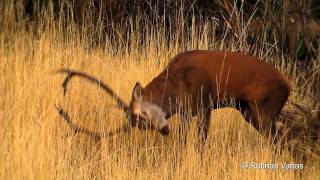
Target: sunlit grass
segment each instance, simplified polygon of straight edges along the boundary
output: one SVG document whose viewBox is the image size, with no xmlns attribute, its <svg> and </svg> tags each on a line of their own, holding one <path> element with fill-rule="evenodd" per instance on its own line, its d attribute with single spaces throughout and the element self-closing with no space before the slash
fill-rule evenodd
<svg viewBox="0 0 320 180">
<path fill-rule="evenodd" d="M 22 25 L 12 23 L 2 20 L 3 29 L 0 33 L 0 94 L 0 138 L 2 142 L 0 146 L 0 179 L 93 179 L 191 179 L 250 178 L 269 179 L 279 177 L 286 179 L 302 177 L 319 178 L 319 159 L 309 159 L 305 162 L 294 160 L 288 151 L 280 153 L 274 151 L 275 147 L 245 122 L 239 112 L 229 108 L 213 111 L 209 135 L 203 156 L 196 152 L 196 128 L 194 120 L 187 134 L 187 143 L 184 145 L 178 132 L 179 117 L 175 116 L 170 119 L 170 123 L 172 131 L 168 137 L 163 137 L 157 132 L 141 132 L 137 129 L 97 142 L 90 138 L 83 135 L 73 134 L 57 112 L 53 105 L 59 104 L 65 107 L 75 121 L 81 125 L 94 130 L 103 131 L 118 127 L 126 121 L 123 113 L 115 107 L 115 103 L 112 98 L 96 87 L 84 81 L 74 79 L 70 84 L 66 97 L 63 97 L 61 84 L 65 76 L 53 74 L 55 69 L 68 67 L 89 73 L 109 84 L 126 102 L 130 101 L 133 86 L 139 80 L 144 86 L 163 69 L 173 56 L 181 52 L 179 41 L 171 39 L 168 47 L 165 38 L 161 38 L 161 29 L 157 32 L 149 32 L 144 45 L 139 48 L 133 43 L 128 47 L 124 46 L 120 49 L 113 48 L 114 41 L 107 42 L 105 46 L 97 47 L 87 47 L 85 37 L 77 33 L 69 34 L 49 20 L 44 17 L 43 22 L 50 22 L 47 28 L 36 35 L 24 29 Z M 227 48 L 233 42 L 225 41 L 215 41 L 209 31 L 203 30 L 201 34 L 190 39 L 185 39 L 183 46 L 192 49 L 238 50 L 239 47 Z M 264 170 L 242 169 L 240 166 L 242 162 L 273 163 L 304 163 L 304 170 L 285 170 L 280 167 L 276 170 Z M 275 63 L 277 68 L 288 74 L 290 66 L 284 66 L 280 57 L 269 56 L 269 51 L 256 49 L 257 55 Z M 130 34 L 129 42 L 141 38 L 141 34 Z M 290 77 L 294 85 L 296 77 Z M 11 30 L 13 25 L 17 27 L 16 31 Z M 210 22 L 203 27 L 210 26 Z M 291 98 L 295 99 L 294 92 Z M 5 16 L 11 17 L 10 13 Z"/>
</svg>

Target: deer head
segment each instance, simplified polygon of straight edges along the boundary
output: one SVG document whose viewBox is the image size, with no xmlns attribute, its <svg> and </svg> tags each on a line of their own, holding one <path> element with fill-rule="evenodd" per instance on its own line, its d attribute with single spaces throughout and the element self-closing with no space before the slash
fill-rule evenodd
<svg viewBox="0 0 320 180">
<path fill-rule="evenodd" d="M 135 127 L 137 125 L 140 130 L 145 130 L 150 129 L 159 131 L 161 134 L 166 135 L 169 133 L 169 126 L 167 121 L 165 117 L 166 115 L 159 106 L 143 99 L 143 89 L 140 83 L 136 83 L 132 93 L 132 98 L 129 106 L 106 84 L 99 80 L 94 77 L 84 73 L 68 69 L 61 69 L 56 72 L 59 73 L 63 73 L 67 74 L 67 76 L 62 84 L 64 96 L 66 94 L 68 82 L 74 77 L 79 77 L 97 85 L 112 97 L 116 100 L 118 107 L 123 110 L 125 114 L 127 119 L 127 123 L 121 127 L 113 131 L 107 132 L 95 132 L 80 126 L 76 125 L 71 119 L 67 112 L 60 106 L 56 106 L 56 108 L 65 121 L 72 130 L 76 133 L 83 133 L 93 137 L 97 139 L 108 136 L 112 136 L 121 132 L 128 131 L 131 127 Z"/>
<path fill-rule="evenodd" d="M 166 113 L 157 105 L 149 101 L 144 99 L 143 94 L 143 89 L 140 83 L 138 82 L 137 82 L 134 88 L 132 93 L 132 97 L 130 105 L 130 109 L 132 124 L 134 127 L 137 123 L 139 129 L 142 130 L 151 129 L 159 131 L 160 133 L 164 135 L 168 135 L 169 133 L 169 127 L 168 122 L 166 118 Z"/>
</svg>

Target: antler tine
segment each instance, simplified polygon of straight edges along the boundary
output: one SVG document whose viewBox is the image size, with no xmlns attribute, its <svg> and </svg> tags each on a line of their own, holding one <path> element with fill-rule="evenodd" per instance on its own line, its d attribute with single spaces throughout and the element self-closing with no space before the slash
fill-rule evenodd
<svg viewBox="0 0 320 180">
<path fill-rule="evenodd" d="M 66 111 L 65 112 L 61 106 L 56 106 L 55 104 L 55 108 L 59 111 L 58 112 L 63 118 L 67 124 L 74 132 L 75 133 L 82 133 L 90 136 L 98 140 L 99 140 L 104 137 L 109 137 L 117 134 L 121 132 L 127 132 L 130 128 L 131 127 L 127 124 L 113 131 L 105 132 L 95 132 L 85 128 L 79 126 L 74 123 L 71 119 L 68 113 Z"/>
<path fill-rule="evenodd" d="M 74 74 L 72 72 L 68 71 L 67 73 L 67 77 L 65 79 L 62 84 L 63 90 L 63 94 L 65 97 L 67 89 L 67 85 L 70 80 Z"/>
<path fill-rule="evenodd" d="M 92 76 L 82 72 L 76 71 L 69 69 L 60 69 L 55 72 L 57 73 L 67 73 L 67 76 L 64 81 L 62 85 L 62 86 L 64 90 L 64 95 L 66 94 L 68 82 L 72 79 L 70 78 L 77 76 L 85 79 L 88 81 L 97 85 L 105 91 L 115 99 L 118 107 L 123 109 L 127 115 L 129 110 L 130 112 L 130 108 L 129 107 L 110 87 L 100 80 Z"/>
</svg>

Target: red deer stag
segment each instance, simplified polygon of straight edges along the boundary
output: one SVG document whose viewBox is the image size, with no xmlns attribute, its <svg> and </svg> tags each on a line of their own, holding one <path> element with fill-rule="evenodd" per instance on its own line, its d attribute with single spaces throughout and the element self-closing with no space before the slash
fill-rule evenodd
<svg viewBox="0 0 320 180">
<path fill-rule="evenodd" d="M 63 84 L 64 92 L 70 79 L 74 76 L 79 76 L 97 84 L 115 98 L 119 107 L 125 111 L 129 122 L 129 126 L 125 126 L 113 132 L 103 133 L 96 133 L 75 125 L 70 119 L 67 113 L 60 107 L 58 108 L 59 112 L 64 118 L 71 128 L 76 132 L 81 132 L 92 135 L 96 137 L 108 136 L 137 125 L 141 129 L 153 129 L 158 131 L 165 136 L 170 132 L 168 119 L 173 115 L 179 111 L 183 114 L 189 109 L 192 115 L 199 115 L 198 122 L 198 131 L 201 144 L 206 140 L 210 120 L 211 110 L 218 107 L 217 104 L 220 102 L 236 101 L 236 107 L 244 116 L 246 120 L 250 123 L 260 132 L 265 135 L 276 135 L 276 118 L 280 113 L 288 98 L 291 88 L 289 81 L 277 70 L 269 64 L 254 57 L 235 52 L 202 51 L 202 50 L 182 53 L 174 57 L 162 73 L 161 73 L 143 88 L 138 81 L 133 90 L 130 105 L 128 105 L 116 95 L 110 87 L 89 75 L 79 72 L 66 69 L 59 70 L 60 73 L 67 73 L 68 75 Z M 186 104 L 188 101 L 188 108 L 178 109 L 179 104 Z M 184 117 L 182 122 L 189 122 Z"/>
</svg>

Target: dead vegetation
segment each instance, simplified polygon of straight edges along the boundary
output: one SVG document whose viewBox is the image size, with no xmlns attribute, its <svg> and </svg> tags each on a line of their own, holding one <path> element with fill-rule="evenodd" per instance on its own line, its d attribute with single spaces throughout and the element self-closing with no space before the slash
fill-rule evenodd
<svg viewBox="0 0 320 180">
<path fill-rule="evenodd" d="M 260 27 L 259 20 L 242 21 L 241 11 L 234 11 L 236 26 L 229 22 L 230 29 L 221 29 L 217 26 L 226 23 L 224 20 L 212 18 L 200 22 L 193 18 L 186 27 L 184 16 L 174 22 L 177 29 L 168 31 L 171 22 L 151 21 L 139 17 L 126 19 L 111 25 L 102 23 L 105 18 L 100 15 L 97 22 L 89 20 L 80 24 L 71 19 L 76 17 L 61 10 L 62 16 L 53 16 L 51 9 L 47 9 L 39 14 L 38 18 L 31 21 L 24 18 L 20 5 L 14 1 L 4 0 L 0 5 L 0 35 L 0 94 L 0 137 L 2 141 L 0 148 L 0 179 L 20 179 L 24 178 L 41 179 L 140 179 L 144 178 L 153 179 L 211 179 L 239 177 L 266 179 L 281 177 L 285 179 L 302 178 L 316 178 L 319 174 L 319 113 L 313 110 L 319 110 L 318 86 L 319 82 L 319 57 L 315 56 L 305 72 L 292 58 L 286 56 L 276 45 L 280 40 L 278 36 L 273 36 L 277 41 L 268 41 L 264 38 L 253 41 L 260 44 L 251 44 L 245 41 L 252 33 L 247 29 L 250 25 Z M 195 151 L 195 125 L 191 124 L 185 145 L 178 143 L 180 136 L 177 130 L 179 116 L 169 120 L 174 131 L 166 138 L 151 132 L 141 133 L 134 130 L 97 141 L 80 134 L 71 133 L 70 128 L 62 120 L 53 105 L 60 104 L 66 108 L 76 123 L 93 130 L 102 132 L 116 129 L 126 122 L 122 111 L 116 109 L 113 99 L 102 93 L 100 89 L 76 80 L 69 83 L 72 87 L 64 98 L 61 86 L 64 77 L 52 75 L 52 71 L 68 67 L 86 72 L 110 84 L 114 91 L 119 93 L 125 102 L 129 101 L 132 88 L 137 80 L 145 84 L 164 69 L 170 58 L 182 51 L 193 49 L 204 49 L 237 51 L 256 56 L 272 64 L 286 75 L 294 85 L 294 91 L 290 97 L 290 101 L 303 105 L 302 110 L 289 102 L 286 106 L 279 129 L 287 138 L 281 146 L 281 152 L 275 151 L 276 147 L 271 144 L 244 121 L 239 112 L 229 109 L 214 110 L 203 159 Z M 280 163 L 304 163 L 304 170 L 266 170 L 240 169 L 241 162 Z M 104 27 L 112 27 L 110 33 L 106 33 Z M 294 156 L 296 148 L 301 155 Z M 225 15 L 226 20 L 231 18 Z"/>
</svg>

